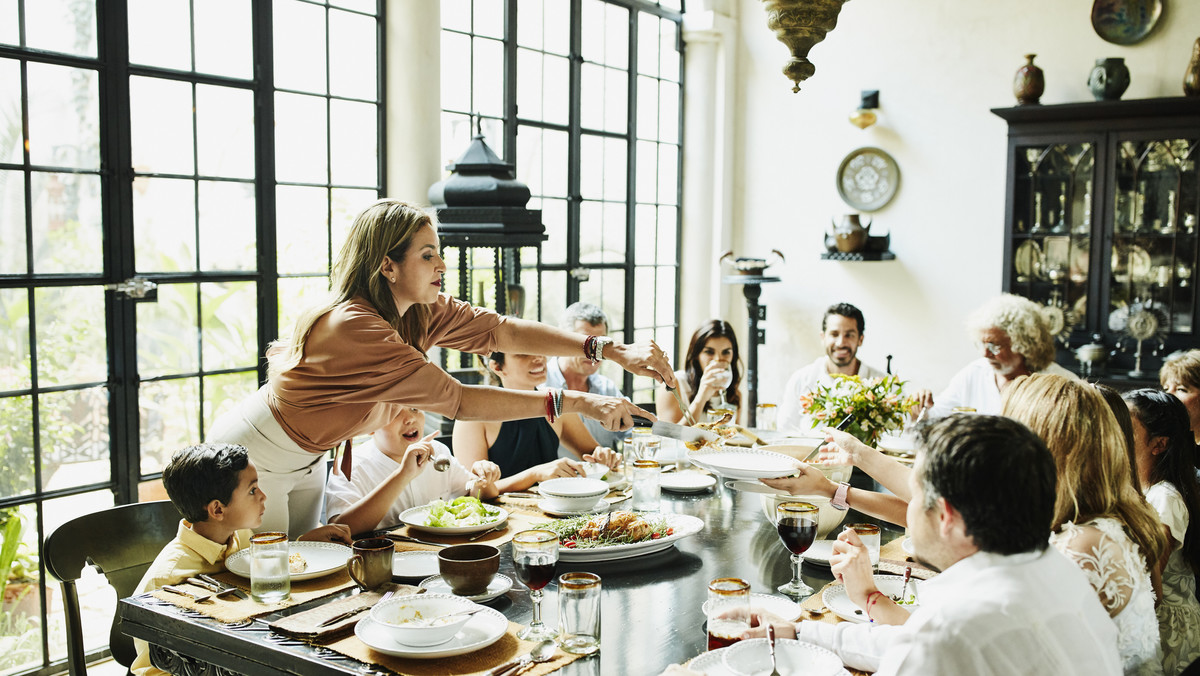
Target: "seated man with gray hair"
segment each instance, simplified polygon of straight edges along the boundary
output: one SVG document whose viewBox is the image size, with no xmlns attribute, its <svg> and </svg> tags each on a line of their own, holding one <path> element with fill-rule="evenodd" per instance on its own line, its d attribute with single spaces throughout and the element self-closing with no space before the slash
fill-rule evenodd
<svg viewBox="0 0 1200 676">
<path fill-rule="evenodd" d="M 547 363 L 547 378 L 545 386 L 551 388 L 560 388 L 615 397 L 624 396 L 614 381 L 598 372 L 601 364 L 581 356 L 552 358 Z M 607 336 L 609 325 L 608 315 L 599 307 L 585 302 L 576 302 L 566 308 L 559 324 L 560 328 L 588 335 Z M 598 421 L 582 418 L 586 428 L 600 446 L 617 449 L 618 443 L 628 438 L 629 432 L 612 431 L 605 429 Z M 560 444 L 558 456 L 575 458 L 579 456 Z"/>
<path fill-rule="evenodd" d="M 972 409 L 978 413 L 999 414 L 1001 406 L 1001 392 L 1019 376 L 1040 373 L 1054 374 L 1077 380 L 1076 375 L 1055 363 L 1055 345 L 1039 305 L 1023 297 L 1011 294 L 1003 294 L 991 299 L 967 318 L 966 327 L 981 355 L 957 373 L 946 387 L 936 398 L 927 390 L 916 393 L 921 405 L 929 409 L 930 418 L 944 417 L 958 408 Z"/>
</svg>

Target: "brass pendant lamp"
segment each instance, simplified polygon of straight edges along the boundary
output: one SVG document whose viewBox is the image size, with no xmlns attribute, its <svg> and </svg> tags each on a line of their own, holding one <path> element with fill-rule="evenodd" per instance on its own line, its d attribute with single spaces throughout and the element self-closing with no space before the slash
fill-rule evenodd
<svg viewBox="0 0 1200 676">
<path fill-rule="evenodd" d="M 846 0 L 763 0 L 767 16 L 768 26 L 789 49 L 792 57 L 784 67 L 783 72 L 794 84 L 792 91 L 799 92 L 801 82 L 815 74 L 815 66 L 807 57 L 811 48 L 824 39 L 827 33 L 835 28 L 840 10 Z"/>
</svg>

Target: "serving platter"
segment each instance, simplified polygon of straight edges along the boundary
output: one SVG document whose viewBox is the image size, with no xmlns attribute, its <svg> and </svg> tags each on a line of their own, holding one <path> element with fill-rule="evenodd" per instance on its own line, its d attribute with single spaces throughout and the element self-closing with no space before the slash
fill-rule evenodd
<svg viewBox="0 0 1200 676">
<path fill-rule="evenodd" d="M 843 584 L 836 584 L 826 587 L 822 594 L 822 600 L 825 606 L 842 619 L 850 622 L 865 623 L 869 621 L 866 613 L 851 601 Z M 890 597 L 898 596 L 905 585 L 902 576 L 877 574 L 873 576 L 877 587 L 882 592 Z M 907 594 L 920 598 L 920 582 L 914 578 L 909 580 Z M 916 611 L 919 607 L 919 603 L 912 603 L 903 607 L 911 613 Z"/>
<path fill-rule="evenodd" d="M 495 517 L 480 524 L 449 527 L 443 527 L 427 525 L 429 514 L 430 505 L 423 505 L 406 510 L 400 514 L 400 520 L 412 529 L 442 535 L 454 535 L 476 533 L 491 529 L 507 521 L 509 515 L 508 511 L 502 508 L 490 505 L 490 509 L 495 509 L 499 512 Z"/>
<path fill-rule="evenodd" d="M 693 463 L 709 471 L 730 479 L 755 479 L 784 477 L 795 473 L 801 463 L 795 459 L 783 454 L 754 448 L 725 448 L 720 450 L 693 452 L 689 457 Z"/>
<path fill-rule="evenodd" d="M 671 535 L 635 543 L 608 545 L 585 549 L 576 549 L 559 546 L 559 560 L 565 562 L 590 562 L 623 559 L 649 554 L 670 548 L 675 542 L 699 532 L 704 526 L 704 521 L 694 516 L 677 514 L 644 515 L 648 519 L 665 518 L 674 531 Z"/>
<path fill-rule="evenodd" d="M 290 574 L 290 578 L 293 582 L 317 578 L 343 569 L 352 552 L 350 547 L 338 543 L 310 541 L 289 541 L 289 554 L 299 554 L 305 559 L 307 566 L 303 572 Z M 245 548 L 234 553 L 224 561 L 228 571 L 245 578 L 250 578 L 251 572 L 250 562 L 251 548 Z"/>
<path fill-rule="evenodd" d="M 503 614 L 491 608 L 483 608 L 475 613 L 456 635 L 450 641 L 431 646 L 420 647 L 404 644 L 392 637 L 387 628 L 365 615 L 355 626 L 355 635 L 365 644 L 377 651 L 392 656 L 417 659 L 429 659 L 459 655 L 478 650 L 493 644 L 506 634 L 508 627 L 508 620 Z"/>
</svg>

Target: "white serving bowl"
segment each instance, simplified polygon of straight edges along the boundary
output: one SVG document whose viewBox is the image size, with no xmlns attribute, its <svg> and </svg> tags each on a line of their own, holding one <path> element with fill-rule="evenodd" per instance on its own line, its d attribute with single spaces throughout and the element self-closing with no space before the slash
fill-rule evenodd
<svg viewBox="0 0 1200 676">
<path fill-rule="evenodd" d="M 846 511 L 836 509 L 832 506 L 830 497 L 819 496 L 769 495 L 765 493 L 762 497 L 763 511 L 768 521 L 774 523 L 776 519 L 776 510 L 779 504 L 787 502 L 805 502 L 813 504 L 818 507 L 818 525 L 816 539 L 825 539 L 827 535 L 840 525 L 846 515 Z"/>
<path fill-rule="evenodd" d="M 825 443 L 823 439 L 813 438 L 788 438 L 782 443 L 761 446 L 756 448 L 761 450 L 779 453 L 803 461 L 811 455 L 814 450 Z M 820 470 L 826 477 L 835 482 L 848 482 L 854 467 L 847 465 L 838 465 L 838 466 L 818 464 L 814 462 L 808 462 L 808 464 Z"/>
<path fill-rule="evenodd" d="M 371 619 L 386 629 L 395 640 L 406 645 L 420 647 L 436 645 L 451 640 L 470 619 L 471 615 L 459 615 L 436 621 L 430 626 L 415 620 L 422 618 L 438 618 L 469 610 L 475 607 L 475 603 L 451 594 L 429 593 L 394 597 L 376 604 L 370 611 Z"/>
<path fill-rule="evenodd" d="M 552 510 L 564 512 L 583 511 L 592 509 L 603 496 L 607 494 L 610 489 L 608 482 L 599 479 L 576 477 L 570 478 L 556 478 L 541 482 L 538 487 L 538 492 L 547 499 Z"/>
</svg>

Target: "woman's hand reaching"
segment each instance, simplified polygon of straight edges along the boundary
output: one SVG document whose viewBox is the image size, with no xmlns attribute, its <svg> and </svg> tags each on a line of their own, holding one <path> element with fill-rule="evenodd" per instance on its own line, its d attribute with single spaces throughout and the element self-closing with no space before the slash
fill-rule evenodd
<svg viewBox="0 0 1200 676">
<path fill-rule="evenodd" d="M 671 365 L 664 351 L 652 340 L 629 344 L 615 343 L 607 347 L 604 352 L 603 357 L 616 363 L 626 370 L 636 375 L 649 376 L 672 387 L 678 387 Z"/>
<path fill-rule="evenodd" d="M 565 413 L 575 413 L 599 421 L 606 430 L 621 431 L 629 429 L 633 426 L 634 415 L 653 421 L 658 420 L 653 414 L 620 397 L 608 397 L 579 391 L 563 390 L 564 404 L 563 409 Z"/>
</svg>

